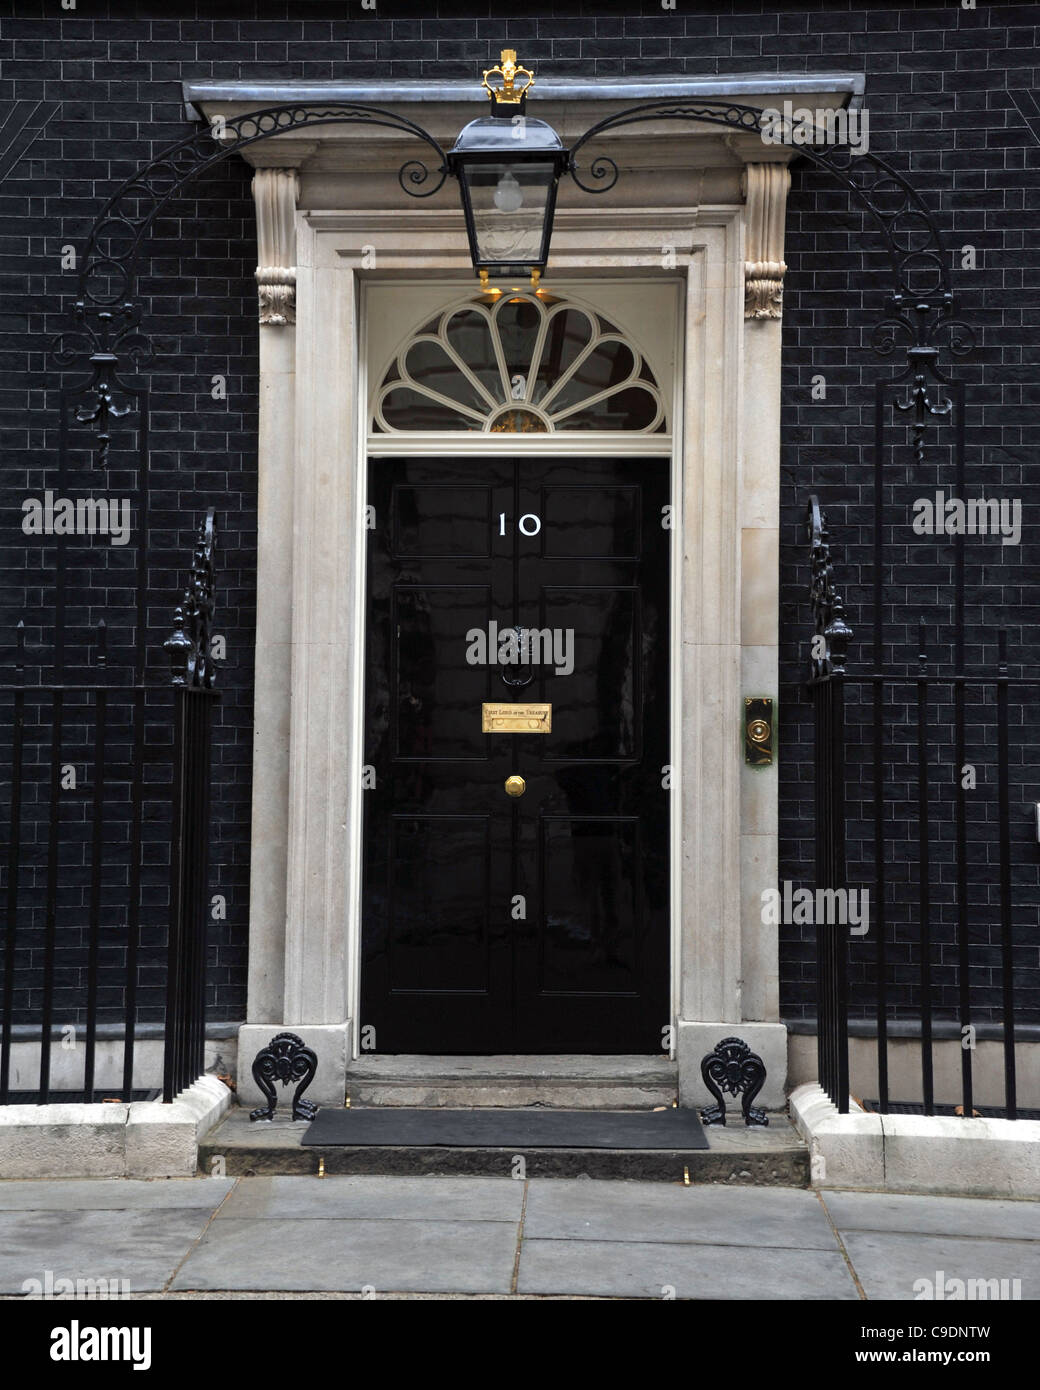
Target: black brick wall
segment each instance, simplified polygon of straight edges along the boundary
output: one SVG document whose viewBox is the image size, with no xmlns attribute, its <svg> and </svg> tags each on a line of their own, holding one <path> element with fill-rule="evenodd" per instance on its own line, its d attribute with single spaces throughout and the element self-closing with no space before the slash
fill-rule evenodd
<svg viewBox="0 0 1040 1390">
<path fill-rule="evenodd" d="M 934 208 L 949 246 L 962 313 L 979 328 L 979 348 L 961 370 L 970 387 L 968 494 L 986 489 L 1024 501 L 1023 542 L 1015 549 L 981 537 L 968 542 L 968 666 L 992 669 L 997 625 L 1008 625 L 1014 670 L 1038 657 L 1037 539 L 1038 261 L 1040 126 L 1030 130 L 1007 94 L 1037 89 L 1037 5 L 779 6 L 628 3 L 530 4 L 513 20 L 502 5 L 384 0 L 370 13 L 356 0 L 124 3 L 114 0 L 16 2 L 0 4 L 0 146 L 30 110 L 47 123 L 32 143 L 0 155 L 0 405 L 2 412 L 0 653 L 7 668 L 13 622 L 24 613 L 35 643 L 47 642 L 50 551 L 20 534 L 21 500 L 53 485 L 58 395 L 43 352 L 75 277 L 61 268 L 61 247 L 79 243 L 116 182 L 186 131 L 179 84 L 183 78 L 472 77 L 507 41 L 543 72 L 560 75 L 865 70 L 872 148 L 909 175 Z M 160 487 L 152 548 L 151 658 L 160 670 L 168 617 L 164 598 L 182 582 L 192 534 L 205 505 L 216 505 L 221 522 L 218 630 L 228 638 L 215 757 L 214 891 L 227 895 L 228 918 L 213 927 L 208 1000 L 214 1017 L 244 1016 L 255 557 L 256 337 L 254 224 L 245 165 L 235 159 L 205 177 L 166 211 L 147 252 L 146 321 L 170 347 L 152 374 L 152 470 Z M 784 342 L 781 737 L 782 879 L 809 880 L 812 849 L 809 710 L 801 685 L 807 622 L 801 521 L 806 495 L 817 489 L 830 514 L 851 621 L 861 634 L 852 648 L 852 668 L 869 664 L 871 504 L 870 444 L 875 363 L 867 344 L 885 292 L 869 228 L 827 177 L 803 165 L 797 168 L 790 202 Z M 951 481 L 950 433 L 939 431 L 921 468 L 895 433 L 888 465 L 894 519 L 885 606 L 895 659 L 905 659 L 920 610 L 935 629 L 937 653 L 949 654 L 951 547 L 909 533 L 907 504 Z M 1040 1018 L 1036 844 L 1031 844 L 1028 803 L 1037 800 L 1029 704 L 1012 712 L 1020 993 L 1033 1021 Z M 891 809 L 897 1000 L 912 1010 L 912 958 L 902 938 L 913 877 L 905 752 L 896 747 Z M 129 562 L 101 543 L 76 561 L 83 623 L 113 611 L 113 643 L 129 641 L 127 590 L 115 571 Z M 783 929 L 782 1004 L 789 1018 L 811 1012 L 811 948 L 797 927 Z M 979 969 L 993 970 L 985 866 L 973 865 Z M 869 871 L 869 799 L 858 795 L 849 854 L 854 877 Z M 973 843 L 993 810 L 993 765 L 978 751 L 981 785 Z M 850 773 L 854 787 L 866 777 L 864 736 L 854 713 Z M 109 491 L 132 485 L 132 458 L 116 446 Z M 936 767 L 944 787 L 952 777 L 948 737 L 940 734 Z M 894 743 L 906 737 L 906 711 L 895 706 L 888 720 Z M 867 980 L 871 946 L 856 946 L 854 968 Z M 101 489 L 85 455 L 76 487 Z M 976 247 L 977 270 L 960 270 L 960 246 Z M 827 400 L 811 400 L 811 380 L 824 375 Z M 228 381 L 225 402 L 210 397 L 216 374 Z M 949 853 L 948 811 L 940 813 L 944 855 Z M 949 913 L 947 865 L 940 909 Z"/>
</svg>

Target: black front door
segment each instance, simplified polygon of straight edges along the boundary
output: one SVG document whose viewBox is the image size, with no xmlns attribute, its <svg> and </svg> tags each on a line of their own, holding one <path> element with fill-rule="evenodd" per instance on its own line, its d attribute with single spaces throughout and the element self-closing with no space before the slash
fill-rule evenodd
<svg viewBox="0 0 1040 1390">
<path fill-rule="evenodd" d="M 376 459 L 369 464 L 369 514 L 364 883 L 361 1018 L 363 1046 L 382 1053 L 656 1053 L 669 1018 L 669 552 L 667 459 L 468 458 Z M 482 732 L 483 705 L 550 705 L 550 731 Z M 504 789 L 511 776 L 526 784 L 518 797 Z"/>
</svg>

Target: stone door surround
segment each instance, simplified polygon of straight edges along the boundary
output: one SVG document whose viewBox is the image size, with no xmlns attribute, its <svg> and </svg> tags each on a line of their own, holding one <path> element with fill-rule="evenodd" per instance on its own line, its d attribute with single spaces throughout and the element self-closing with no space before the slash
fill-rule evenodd
<svg viewBox="0 0 1040 1390">
<path fill-rule="evenodd" d="M 453 182 L 424 204 L 401 195 L 396 170 L 412 154 L 396 132 L 328 125 L 249 146 L 257 211 L 260 386 L 258 589 L 248 1022 L 240 1032 L 241 1069 L 279 1027 L 290 1027 L 320 1054 L 312 1099 L 340 1105 L 352 1058 L 362 1050 L 356 1022 L 361 768 L 363 473 L 367 408 L 357 399 L 364 377 L 363 283 L 423 281 L 448 288 L 474 283 Z M 699 1061 L 725 1035 L 737 1033 L 764 1058 L 770 1075 L 759 1104 L 783 1104 L 787 1032 L 779 1022 L 776 932 L 761 922 L 761 892 L 777 879 L 776 769 L 749 770 L 740 752 L 743 696 L 776 695 L 778 634 L 779 399 L 784 219 L 791 148 L 718 127 L 673 126 L 632 126 L 612 133 L 610 150 L 622 173 L 611 194 L 591 199 L 563 179 L 547 280 L 680 278 L 683 354 L 674 479 L 680 561 L 674 650 L 679 714 L 672 766 L 677 843 L 672 1041 L 684 1104 L 702 1102 Z M 785 99 L 830 110 L 860 99 L 862 76 L 839 75 L 539 83 L 537 111 L 569 141 L 609 111 L 659 95 L 725 96 L 760 107 L 781 107 Z M 441 83 L 416 110 L 417 87 L 376 84 L 185 84 L 188 108 L 208 118 L 332 96 L 390 106 L 419 119 L 445 145 L 474 113 L 469 84 Z M 243 1074 L 243 1100 L 255 1100 Z"/>
</svg>

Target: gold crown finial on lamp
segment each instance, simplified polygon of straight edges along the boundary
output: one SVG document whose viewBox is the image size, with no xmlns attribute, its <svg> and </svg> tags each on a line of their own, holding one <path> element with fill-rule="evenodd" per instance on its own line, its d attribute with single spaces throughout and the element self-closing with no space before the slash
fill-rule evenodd
<svg viewBox="0 0 1040 1390">
<path fill-rule="evenodd" d="M 500 64 L 483 71 L 483 84 L 493 104 L 505 104 L 512 105 L 521 104 L 535 80 L 533 72 L 522 65 L 516 64 L 516 50 L 504 49 L 501 53 Z M 491 85 L 488 80 L 492 74 L 498 74 L 502 79 L 500 85 Z M 522 75 L 526 77 L 526 81 L 518 84 L 516 79 Z"/>
</svg>

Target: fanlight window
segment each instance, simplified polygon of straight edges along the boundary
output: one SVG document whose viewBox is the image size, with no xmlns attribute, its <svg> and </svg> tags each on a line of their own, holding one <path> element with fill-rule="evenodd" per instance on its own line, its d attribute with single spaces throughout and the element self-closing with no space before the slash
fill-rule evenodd
<svg viewBox="0 0 1040 1390">
<path fill-rule="evenodd" d="M 541 291 L 503 295 L 493 303 L 484 295 L 440 313 L 413 336 L 397 355 L 377 390 L 373 422 L 374 433 L 409 433 L 431 431 L 469 431 L 493 433 L 538 433 L 584 431 L 621 431 L 662 434 L 667 428 L 659 382 L 641 354 L 616 326 L 602 316 Z"/>
</svg>

